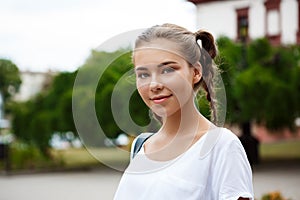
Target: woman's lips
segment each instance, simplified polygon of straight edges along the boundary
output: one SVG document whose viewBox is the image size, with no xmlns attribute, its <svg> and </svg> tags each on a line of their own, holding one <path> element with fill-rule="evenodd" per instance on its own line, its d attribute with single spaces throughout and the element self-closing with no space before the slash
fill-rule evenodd
<svg viewBox="0 0 300 200">
<path fill-rule="evenodd" d="M 159 104 L 165 101 L 170 97 L 173 95 L 169 95 L 167 96 L 160 96 L 152 98 L 151 99 L 154 103 Z"/>
</svg>

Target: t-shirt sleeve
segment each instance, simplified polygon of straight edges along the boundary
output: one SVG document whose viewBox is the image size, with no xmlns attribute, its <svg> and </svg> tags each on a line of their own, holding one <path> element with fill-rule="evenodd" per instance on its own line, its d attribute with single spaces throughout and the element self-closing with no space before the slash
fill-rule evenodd
<svg viewBox="0 0 300 200">
<path fill-rule="evenodd" d="M 222 161 L 222 165 L 220 169 L 220 184 L 219 199 L 224 200 L 236 200 L 240 197 L 248 198 L 252 200 L 254 199 L 253 194 L 252 175 L 252 171 L 249 163 L 244 149 L 239 140 L 233 140 L 230 145 L 228 149 L 223 152 L 224 154 Z"/>
</svg>

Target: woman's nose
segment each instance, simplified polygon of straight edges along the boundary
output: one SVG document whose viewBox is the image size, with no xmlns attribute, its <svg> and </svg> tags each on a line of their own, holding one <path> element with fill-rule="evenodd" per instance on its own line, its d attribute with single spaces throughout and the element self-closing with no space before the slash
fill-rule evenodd
<svg viewBox="0 0 300 200">
<path fill-rule="evenodd" d="M 149 87 L 150 87 L 150 89 L 152 92 L 156 92 L 162 90 L 163 88 L 163 84 L 155 80 L 152 80 Z"/>
</svg>

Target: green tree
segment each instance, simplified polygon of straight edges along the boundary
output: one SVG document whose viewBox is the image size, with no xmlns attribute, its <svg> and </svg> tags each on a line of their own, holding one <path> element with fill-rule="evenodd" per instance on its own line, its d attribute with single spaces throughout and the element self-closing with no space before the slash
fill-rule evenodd
<svg viewBox="0 0 300 200">
<path fill-rule="evenodd" d="M 27 102 L 18 103 L 14 103 L 13 108 L 14 115 L 13 120 L 13 128 L 15 133 L 18 138 L 36 146 L 47 156 L 49 145 L 49 140 L 54 132 L 66 133 L 71 130 L 75 135 L 77 132 L 73 117 L 73 109 L 77 109 L 81 115 L 80 118 L 80 125 L 84 131 L 85 136 L 89 139 L 90 145 L 95 146 L 103 145 L 104 137 L 99 141 L 99 133 L 95 131 L 95 126 L 99 123 L 107 137 L 112 138 L 117 137 L 120 133 L 124 132 L 122 123 L 126 123 L 127 118 L 126 113 L 128 109 L 134 121 L 143 127 L 149 123 L 148 110 L 135 90 L 128 98 L 128 93 L 134 84 L 134 80 L 126 81 L 132 77 L 126 73 L 132 71 L 131 57 L 131 53 L 124 50 L 120 50 L 113 53 L 93 51 L 84 65 L 80 67 L 78 71 L 72 72 L 63 72 L 56 75 L 53 80 L 49 88 Z M 116 122 L 112 112 L 114 106 L 120 108 L 118 115 L 125 116 L 124 120 Z M 90 108 L 90 104 L 95 108 L 98 121 L 97 124 L 90 120 L 92 114 Z M 112 106 L 112 102 L 111 98 L 113 93 L 118 94 L 120 98 L 114 103 L 121 104 Z M 80 79 L 76 78 L 79 71 L 84 74 Z M 77 100 L 76 107 L 72 107 L 74 98 Z M 133 134 L 139 134 L 133 130 L 125 130 Z M 99 70 L 105 70 L 100 78 L 99 76 Z M 75 81 L 80 87 L 73 88 Z M 130 100 L 130 106 L 127 104 Z M 128 106 L 125 109 L 124 105 Z"/>
<path fill-rule="evenodd" d="M 0 92 L 2 93 L 4 100 L 5 103 L 11 96 L 12 95 L 18 91 L 21 83 L 21 80 L 19 70 L 18 68 L 12 61 L 4 59 L 0 59 Z"/>
<path fill-rule="evenodd" d="M 294 121 L 297 116 L 297 90 L 295 90 L 295 77 L 298 71 L 299 73 L 298 61 L 293 55 L 293 49 L 290 47 L 273 47 L 272 49 L 264 43 L 260 45 L 256 45 L 257 41 L 253 41 L 255 48 L 250 43 L 249 54 L 254 55 L 253 59 L 248 62 L 252 64 L 248 68 L 239 74 L 236 79 L 235 94 L 239 104 L 241 116 L 241 121 L 254 120 L 258 123 L 265 125 L 270 129 L 276 130 L 288 127 L 293 130 L 294 125 Z M 260 55 L 260 49 L 265 49 L 265 55 Z"/>
<path fill-rule="evenodd" d="M 241 44 L 235 43 L 226 38 L 219 38 L 218 43 L 220 54 L 217 62 L 222 71 L 222 76 L 226 90 L 228 104 L 227 111 L 227 122 L 240 124 L 245 122 L 254 120 L 258 123 L 266 124 L 269 129 L 279 129 L 293 126 L 293 122 L 299 112 L 298 103 L 297 99 L 298 95 L 297 89 L 298 85 L 299 70 L 298 61 L 299 63 L 298 49 L 294 47 L 272 47 L 266 39 L 258 39 L 253 41 L 248 44 L 247 53 L 247 68 L 238 67 L 242 64 Z"/>
<path fill-rule="evenodd" d="M 299 65 L 299 48 L 290 46 L 282 46 L 272 47 L 266 39 L 257 39 L 247 44 L 247 57 L 243 57 L 241 46 L 242 44 L 232 42 L 227 38 L 219 38 L 218 43 L 220 52 L 220 56 L 217 62 L 223 71 L 222 76 L 226 90 L 228 104 L 227 105 L 227 123 L 238 124 L 241 128 L 244 135 L 251 135 L 250 123 L 253 122 L 264 125 L 271 130 L 279 130 L 288 127 L 293 130 L 295 118 L 299 116 L 299 93 Z M 247 60 L 247 66 L 243 61 Z"/>
<path fill-rule="evenodd" d="M 49 151 L 49 140 L 52 134 L 51 125 L 51 119 L 53 118 L 53 114 L 50 109 L 44 109 L 43 100 L 45 99 L 41 95 L 33 99 L 26 102 L 15 102 L 11 105 L 12 113 L 13 113 L 12 124 L 13 131 L 17 138 L 25 142 L 38 148 L 44 155 L 48 157 L 50 156 Z"/>
<path fill-rule="evenodd" d="M 45 91 L 43 95 L 43 110 L 49 110 L 52 116 L 50 122 L 52 131 L 63 132 L 71 131 L 76 135 L 76 131 L 72 116 L 72 94 L 73 86 L 77 71 L 74 72 L 62 72 L 56 75 L 53 80 L 49 90 Z"/>
<path fill-rule="evenodd" d="M 36 146 L 45 156 L 49 156 L 49 140 L 54 132 L 60 132 L 73 131 L 75 130 L 74 125 L 72 122 L 72 109 L 70 109 L 72 104 L 71 97 L 72 86 L 75 78 L 75 73 L 67 73 L 63 72 L 55 76 L 50 87 L 46 90 L 44 90 L 36 96 L 25 102 L 13 102 L 10 107 L 13 115 L 12 120 L 12 125 L 13 131 L 17 138 L 29 144 Z"/>
</svg>

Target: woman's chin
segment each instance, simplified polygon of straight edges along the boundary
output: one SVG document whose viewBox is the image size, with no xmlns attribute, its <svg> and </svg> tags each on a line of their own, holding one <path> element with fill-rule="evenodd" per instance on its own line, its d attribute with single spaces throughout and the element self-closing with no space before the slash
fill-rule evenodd
<svg viewBox="0 0 300 200">
<path fill-rule="evenodd" d="M 163 119 L 165 119 L 172 116 L 178 112 L 179 110 L 180 109 L 174 110 L 158 109 L 153 110 L 153 109 L 151 110 L 159 117 Z"/>
</svg>

